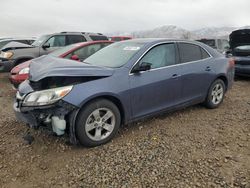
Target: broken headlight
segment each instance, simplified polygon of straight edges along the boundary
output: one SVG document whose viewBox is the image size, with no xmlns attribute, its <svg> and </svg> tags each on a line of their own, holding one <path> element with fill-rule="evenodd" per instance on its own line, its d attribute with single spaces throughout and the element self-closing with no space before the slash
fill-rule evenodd
<svg viewBox="0 0 250 188">
<path fill-rule="evenodd" d="M 55 88 L 46 90 L 38 91 L 28 94 L 25 98 L 23 102 L 23 106 L 39 106 L 52 104 L 56 102 L 67 95 L 71 90 L 72 90 L 73 86 L 64 86 L 66 87 Z"/>
</svg>

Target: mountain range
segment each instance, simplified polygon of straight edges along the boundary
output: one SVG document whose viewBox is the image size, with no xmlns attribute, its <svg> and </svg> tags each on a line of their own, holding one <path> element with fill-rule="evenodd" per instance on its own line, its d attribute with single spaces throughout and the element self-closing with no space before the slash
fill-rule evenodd
<svg viewBox="0 0 250 188">
<path fill-rule="evenodd" d="M 211 38 L 223 38 L 227 39 L 230 33 L 235 30 L 240 29 L 246 28 L 250 29 L 250 26 L 238 27 L 208 27 L 195 30 L 188 30 L 177 26 L 171 25 L 166 25 L 164 26 L 159 27 L 149 30 L 145 30 L 130 32 L 119 32 L 108 34 L 109 36 L 116 35 L 116 36 L 120 35 L 131 36 L 134 38 L 171 38 L 188 39 L 192 39 Z"/>
</svg>

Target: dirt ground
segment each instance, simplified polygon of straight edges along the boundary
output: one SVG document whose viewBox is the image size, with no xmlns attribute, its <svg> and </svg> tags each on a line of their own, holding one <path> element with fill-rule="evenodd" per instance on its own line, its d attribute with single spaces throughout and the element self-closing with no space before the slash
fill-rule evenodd
<svg viewBox="0 0 250 188">
<path fill-rule="evenodd" d="M 6 74 L 0 74 L 0 176 L 0 187 L 84 187 L 181 187 L 233 187 L 250 188 L 250 79 L 241 78 L 235 82 L 233 89 L 227 93 L 223 104 L 218 109 L 209 110 L 199 105 L 182 110 L 174 113 L 162 115 L 158 117 L 125 127 L 119 133 L 111 143 L 95 148 L 87 148 L 67 145 L 67 137 L 57 137 L 45 130 L 30 130 L 35 139 L 31 145 L 24 142 L 23 137 L 29 129 L 23 124 L 16 121 L 12 109 L 14 93 L 8 81 Z"/>
</svg>

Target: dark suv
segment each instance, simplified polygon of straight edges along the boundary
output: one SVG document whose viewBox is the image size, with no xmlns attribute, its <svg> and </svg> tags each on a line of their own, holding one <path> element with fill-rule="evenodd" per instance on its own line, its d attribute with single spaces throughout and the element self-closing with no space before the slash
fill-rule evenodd
<svg viewBox="0 0 250 188">
<path fill-rule="evenodd" d="M 5 72 L 9 71 L 15 66 L 21 63 L 26 61 L 40 56 L 45 55 L 57 49 L 71 44 L 88 41 L 104 40 L 108 40 L 109 39 L 105 36 L 99 33 L 74 32 L 60 32 L 62 33 L 57 33 L 46 35 L 44 35 L 40 37 L 31 45 L 26 45 L 19 43 L 14 43 L 12 47 L 10 44 L 7 48 L 3 49 L 2 50 L 0 54 L 0 72 Z"/>
<path fill-rule="evenodd" d="M 234 56 L 235 62 L 235 75 L 240 76 L 246 76 L 250 77 L 250 29 L 241 29 L 232 32 L 229 37 L 230 39 L 230 48 L 229 55 L 230 53 Z"/>
</svg>

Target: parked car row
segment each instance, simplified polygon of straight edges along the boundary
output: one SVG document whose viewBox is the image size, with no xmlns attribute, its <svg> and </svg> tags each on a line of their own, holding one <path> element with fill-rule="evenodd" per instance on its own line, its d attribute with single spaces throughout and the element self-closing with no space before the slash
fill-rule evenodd
<svg viewBox="0 0 250 188">
<path fill-rule="evenodd" d="M 99 33 L 74 32 L 62 32 L 60 33 L 56 33 L 42 36 L 35 41 L 32 45 L 25 45 L 21 43 L 16 43 L 12 45 L 10 43 L 8 46 L 1 50 L 0 57 L 0 71 L 9 71 L 15 66 L 19 64 L 34 58 L 44 55 L 48 54 L 53 51 L 62 47 L 72 44 L 80 42 L 91 41 L 103 40 L 107 40 L 109 39 L 105 36 Z"/>
<path fill-rule="evenodd" d="M 235 63 L 236 64 L 235 71 L 235 75 L 240 76 L 250 76 L 250 29 L 241 29 L 239 30 L 233 31 L 229 36 L 229 41 L 225 39 L 202 39 L 198 40 L 198 41 L 206 44 L 224 54 L 230 57 L 234 57 Z"/>
<path fill-rule="evenodd" d="M 35 128 L 42 126 L 50 127 L 58 135 L 69 134 L 70 141 L 75 144 L 79 143 L 85 146 L 97 146 L 111 140 L 121 126 L 162 112 L 174 110 L 195 104 L 203 103 L 207 108 L 217 108 L 223 101 L 225 93 L 232 87 L 235 71 L 235 61 L 236 63 L 236 74 L 247 75 L 249 68 L 249 30 L 242 30 L 231 33 L 229 43 L 223 39 L 203 39 L 198 41 L 155 39 L 133 39 L 129 37 L 118 36 L 110 39 L 99 33 L 71 32 L 64 32 L 43 36 L 37 39 L 32 45 L 28 45 L 19 43 L 19 46 L 5 48 L 0 55 L 9 54 L 9 58 L 2 58 L 2 64 L 18 65 L 10 71 L 10 81 L 17 89 L 14 109 L 17 119 Z"/>
</svg>

